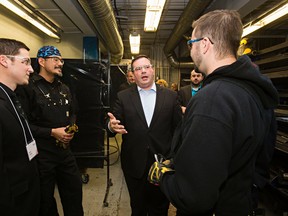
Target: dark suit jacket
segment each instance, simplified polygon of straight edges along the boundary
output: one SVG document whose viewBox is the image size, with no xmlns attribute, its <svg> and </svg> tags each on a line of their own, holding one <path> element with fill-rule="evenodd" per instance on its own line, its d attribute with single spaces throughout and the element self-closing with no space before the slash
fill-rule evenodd
<svg viewBox="0 0 288 216">
<path fill-rule="evenodd" d="M 182 107 L 183 105 L 185 108 L 192 97 L 192 92 L 191 85 L 186 85 L 188 86 L 185 86 L 179 89 L 181 90 L 178 91 L 179 101 Z"/>
<path fill-rule="evenodd" d="M 121 160 L 122 168 L 125 173 L 134 177 L 138 178 L 142 177 L 145 171 L 148 153 L 154 154 L 155 153 L 160 153 L 166 157 L 170 151 L 172 138 L 174 130 L 181 119 L 181 109 L 177 97 L 177 93 L 167 88 L 156 85 L 156 102 L 153 116 L 151 122 L 150 127 L 147 125 L 138 90 L 136 85 L 131 87 L 118 93 L 118 97 L 113 108 L 113 113 L 118 120 L 119 119 L 129 133 L 122 135 Z"/>
<path fill-rule="evenodd" d="M 2 89 L 0 87 L 0 163 L 0 215 L 14 216 L 18 215 L 25 216 L 34 216 L 38 215 L 40 196 L 40 188 L 39 179 L 35 157 L 30 162 L 29 160 L 24 139 L 23 130 L 15 112 L 8 98 Z"/>
<path fill-rule="evenodd" d="M 130 84 L 127 82 L 122 83 L 119 87 L 119 91 L 125 90 L 126 89 L 130 87 Z"/>
<path fill-rule="evenodd" d="M 130 84 L 127 82 L 123 83 L 119 86 L 119 91 L 117 92 L 124 90 L 133 86 L 137 84 L 134 83 Z"/>
</svg>

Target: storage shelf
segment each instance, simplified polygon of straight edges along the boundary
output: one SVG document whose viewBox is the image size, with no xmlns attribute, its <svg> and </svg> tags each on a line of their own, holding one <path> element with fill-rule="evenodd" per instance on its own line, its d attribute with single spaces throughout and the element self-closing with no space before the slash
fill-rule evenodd
<svg viewBox="0 0 288 216">
<path fill-rule="evenodd" d="M 258 55 L 263 55 L 274 52 L 278 50 L 278 51 L 281 50 L 285 50 L 288 46 L 288 41 L 285 41 L 285 42 L 275 45 L 265 49 L 263 49 L 259 51 L 258 50 Z"/>
<path fill-rule="evenodd" d="M 266 73 L 264 75 L 270 78 L 270 79 L 281 78 L 288 78 L 288 70 L 285 70 L 283 71 L 274 72 Z"/>
<path fill-rule="evenodd" d="M 277 119 L 276 120 L 279 122 L 281 122 L 288 123 L 288 117 L 284 117 L 280 116 L 275 118 Z M 288 125 L 287 124 L 287 126 L 288 126 Z"/>
<path fill-rule="evenodd" d="M 254 56 L 254 63 L 258 65 L 262 74 L 270 78 L 276 88 L 278 92 L 279 98 L 279 103 L 277 109 L 274 110 L 278 126 L 277 136 L 275 146 L 274 156 L 271 163 L 270 168 L 270 174 L 271 178 L 270 183 L 271 188 L 276 192 L 277 196 L 285 203 L 287 203 L 288 197 L 288 182 L 283 178 L 282 174 L 288 172 L 288 166 L 287 168 L 288 160 L 288 107 L 287 103 L 288 93 L 288 40 L 286 42 L 258 51 L 256 56 Z"/>
<path fill-rule="evenodd" d="M 271 63 L 275 63 L 281 61 L 287 61 L 288 59 L 288 54 L 286 53 L 284 54 L 278 55 L 263 59 L 256 61 L 254 63 L 260 66 L 261 65 Z"/>
<path fill-rule="evenodd" d="M 273 110 L 275 111 L 276 116 L 288 116 L 288 110 L 284 109 L 277 109 Z"/>
<path fill-rule="evenodd" d="M 288 154 L 288 134 L 280 131 L 277 131 L 276 141 L 275 148 L 280 151 L 284 153 Z M 279 119 L 278 117 L 277 120 Z"/>
</svg>

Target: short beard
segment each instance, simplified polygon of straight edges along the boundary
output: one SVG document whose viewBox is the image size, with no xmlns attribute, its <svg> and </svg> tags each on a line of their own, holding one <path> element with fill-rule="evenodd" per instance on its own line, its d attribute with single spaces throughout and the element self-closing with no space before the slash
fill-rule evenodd
<svg viewBox="0 0 288 216">
<path fill-rule="evenodd" d="M 194 84 L 192 81 L 191 85 L 192 83 L 192 87 L 198 87 L 202 84 L 201 83 L 200 81 L 199 84 Z"/>
<path fill-rule="evenodd" d="M 62 71 L 61 73 L 58 74 L 57 72 L 57 76 L 62 77 L 63 75 Z"/>
<path fill-rule="evenodd" d="M 61 69 L 61 72 L 56 74 L 58 75 L 56 76 L 62 77 L 63 76 L 62 67 L 58 67 L 54 69 Z"/>
</svg>

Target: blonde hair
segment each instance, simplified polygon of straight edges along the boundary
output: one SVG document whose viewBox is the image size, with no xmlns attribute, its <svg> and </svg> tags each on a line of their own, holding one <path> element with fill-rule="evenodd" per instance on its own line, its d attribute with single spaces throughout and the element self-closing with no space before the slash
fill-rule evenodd
<svg viewBox="0 0 288 216">
<path fill-rule="evenodd" d="M 164 87 L 168 87 L 168 83 L 163 79 L 159 79 L 159 81 L 158 79 L 156 83 Z"/>
</svg>

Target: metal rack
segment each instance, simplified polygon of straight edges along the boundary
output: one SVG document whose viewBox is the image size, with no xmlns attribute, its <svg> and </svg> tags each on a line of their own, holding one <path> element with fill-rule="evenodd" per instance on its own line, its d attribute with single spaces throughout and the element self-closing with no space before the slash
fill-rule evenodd
<svg viewBox="0 0 288 216">
<path fill-rule="evenodd" d="M 109 205 L 107 201 L 110 187 L 113 185 L 110 176 L 110 148 L 109 137 L 106 132 L 105 127 L 105 116 L 110 106 L 110 68 L 109 63 L 97 62 L 86 62 L 67 60 L 64 66 L 64 73 L 63 82 L 67 84 L 78 102 L 79 106 L 79 111 L 76 123 L 79 128 L 78 134 L 75 134 L 73 141 L 80 149 L 74 148 L 73 152 L 77 161 L 89 161 L 86 159 L 93 159 L 88 162 L 81 165 L 86 168 L 95 168 L 104 167 L 104 160 L 107 164 L 106 168 L 107 174 L 106 179 L 106 193 L 103 202 L 103 206 L 107 207 Z M 105 146 L 105 134 L 106 136 L 106 149 Z M 85 144 L 89 147 L 84 148 Z"/>
<path fill-rule="evenodd" d="M 95 151 L 83 152 L 74 153 L 75 158 L 83 158 L 87 159 L 88 158 L 101 159 L 105 160 L 107 164 L 106 167 L 106 190 L 105 195 L 103 201 L 103 205 L 104 207 L 108 207 L 109 205 L 108 201 L 107 201 L 110 189 L 111 186 L 113 185 L 112 180 L 110 177 L 110 144 L 109 137 L 106 133 L 106 147 L 107 145 L 105 152 L 103 156 L 99 156 L 99 151 Z"/>
</svg>

